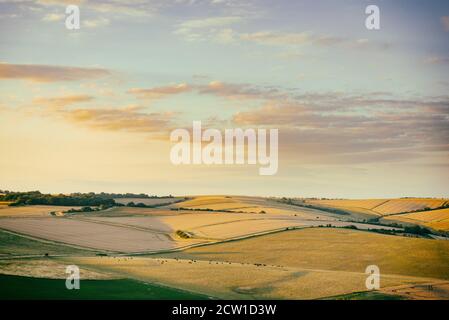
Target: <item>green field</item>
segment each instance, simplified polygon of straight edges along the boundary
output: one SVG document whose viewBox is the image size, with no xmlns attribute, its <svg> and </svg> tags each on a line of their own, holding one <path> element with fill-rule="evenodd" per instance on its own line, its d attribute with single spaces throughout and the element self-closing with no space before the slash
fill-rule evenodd
<svg viewBox="0 0 449 320">
<path fill-rule="evenodd" d="M 375 291 L 368 291 L 366 292 L 356 292 L 348 294 L 337 296 L 321 299 L 324 300 L 402 300 L 406 299 L 398 295 L 391 295 Z"/>
<path fill-rule="evenodd" d="M 208 299 L 207 296 L 197 294 L 170 288 L 127 279 L 109 280 L 81 280 L 79 290 L 68 290 L 65 286 L 65 280 L 61 279 L 49 279 L 4 275 L 0 275 L 0 300 L 32 300 L 36 299 L 65 300 L 71 299 L 90 300 L 116 299 L 125 300 L 179 300 L 183 299 L 196 300 Z"/>
</svg>

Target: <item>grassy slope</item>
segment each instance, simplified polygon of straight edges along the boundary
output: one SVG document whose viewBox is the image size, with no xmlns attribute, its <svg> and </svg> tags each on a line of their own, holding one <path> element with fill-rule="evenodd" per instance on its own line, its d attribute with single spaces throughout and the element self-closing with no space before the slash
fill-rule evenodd
<svg viewBox="0 0 449 320">
<path fill-rule="evenodd" d="M 60 299 L 64 300 L 69 299 L 80 299 L 84 300 L 103 299 L 159 299 L 206 299 L 207 297 L 201 295 L 164 287 L 127 279 L 111 280 L 81 280 L 79 290 L 68 290 L 65 286 L 65 280 L 48 279 L 14 276 L 0 275 L 0 300 L 6 300 L 10 299 L 14 300 L 31 299 Z"/>
<path fill-rule="evenodd" d="M 375 291 L 369 291 L 365 292 L 356 292 L 348 294 L 337 296 L 332 297 L 324 298 L 324 300 L 403 300 L 404 298 L 398 295 L 391 295 Z"/>
<path fill-rule="evenodd" d="M 442 279 L 449 279 L 449 242 L 441 240 L 430 240 L 384 235 L 361 231 L 341 229 L 316 228 L 290 231 L 243 240 L 190 249 L 184 252 L 170 255 L 189 258 L 247 263 L 260 263 L 321 270 L 364 272 L 367 266 L 373 264 L 378 265 L 382 274 L 391 274 Z"/>
</svg>

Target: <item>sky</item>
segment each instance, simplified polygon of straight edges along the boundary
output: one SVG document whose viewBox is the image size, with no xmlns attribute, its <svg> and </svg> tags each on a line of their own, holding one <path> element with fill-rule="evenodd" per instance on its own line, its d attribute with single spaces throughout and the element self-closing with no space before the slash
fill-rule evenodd
<svg viewBox="0 0 449 320">
<path fill-rule="evenodd" d="M 38 190 L 52 193 L 87 192 L 130 192 L 166 195 L 230 194 L 272 196 L 349 198 L 449 197 L 449 1 L 387 0 L 355 1 L 269 0 L 100 0 L 0 0 L 0 190 Z M 192 128 L 192 121 L 201 121 L 204 128 L 274 128 L 279 130 L 279 168 L 274 176 L 259 176 L 257 165 L 173 165 L 170 160 L 170 132 L 177 128 Z M 70 4 L 78 5 L 80 12 L 80 30 L 70 30 L 65 27 L 66 7 Z M 373 4 L 380 8 L 380 30 L 367 30 L 365 8 Z"/>
</svg>

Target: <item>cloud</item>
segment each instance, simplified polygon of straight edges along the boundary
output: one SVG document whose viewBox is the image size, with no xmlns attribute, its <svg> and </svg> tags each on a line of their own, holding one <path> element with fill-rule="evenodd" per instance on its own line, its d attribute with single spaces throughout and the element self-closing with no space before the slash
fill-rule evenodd
<svg viewBox="0 0 449 320">
<path fill-rule="evenodd" d="M 449 63 L 449 57 L 444 57 L 438 56 L 440 57 L 435 56 L 434 57 L 430 57 L 425 59 L 424 62 L 426 64 L 445 64 Z"/>
<path fill-rule="evenodd" d="M 46 7 L 51 6 L 65 6 L 69 4 L 83 6 L 81 7 L 102 13 L 140 17 L 141 16 L 150 16 L 154 14 L 162 4 L 164 2 L 156 1 L 148 1 L 136 0 L 132 1 L 110 0 L 98 1 L 76 0 L 38 0 L 34 2 L 38 5 Z"/>
<path fill-rule="evenodd" d="M 50 13 L 51 14 L 46 14 L 42 20 L 48 22 L 52 22 L 59 21 L 63 20 L 65 16 L 64 14 Z"/>
<path fill-rule="evenodd" d="M 441 24 L 442 22 L 443 27 L 446 32 L 449 32 L 449 16 L 444 16 L 440 18 Z"/>
<path fill-rule="evenodd" d="M 263 99 L 267 99 L 271 97 L 275 96 L 279 97 L 279 93 L 276 89 L 266 90 L 251 86 L 247 84 L 238 84 L 224 83 L 220 81 L 211 81 L 209 84 L 197 86 L 197 89 L 200 94 L 210 94 L 222 97 L 233 100 Z"/>
<path fill-rule="evenodd" d="M 110 71 L 100 68 L 85 68 L 79 67 L 59 66 L 24 64 L 18 64 L 0 63 L 0 79 L 14 79 L 27 80 L 35 82 L 47 82 L 70 81 L 75 81 L 93 79 L 103 77 L 110 75 Z"/>
<path fill-rule="evenodd" d="M 200 94 L 208 94 L 226 98 L 232 100 L 267 99 L 276 97 L 280 99 L 281 93 L 276 89 L 262 89 L 246 84 L 238 84 L 226 83 L 219 81 L 212 81 L 207 84 L 194 84 L 190 85 L 185 83 L 161 87 L 149 88 L 146 89 L 142 88 L 133 88 L 127 91 L 127 93 L 133 94 L 137 97 L 152 100 L 159 99 L 173 95 L 190 92 L 196 92 Z"/>
<path fill-rule="evenodd" d="M 226 16 L 222 17 L 213 17 L 201 19 L 187 20 L 177 25 L 174 34 L 181 36 L 188 41 L 199 41 L 210 40 L 222 43 L 229 43 L 234 41 L 234 32 L 230 27 L 223 28 L 225 27 L 240 22 L 243 18 L 236 16 Z"/>
<path fill-rule="evenodd" d="M 297 95 L 294 100 L 281 102 L 269 101 L 260 108 L 234 113 L 232 120 L 235 126 L 248 127 L 278 128 L 281 151 L 302 159 L 307 158 L 312 162 L 330 161 L 336 163 L 361 163 L 404 160 L 427 156 L 432 152 L 449 152 L 447 141 L 449 134 L 449 97 L 437 97 L 416 100 L 398 99 L 379 99 L 378 95 L 352 96 L 330 93 L 318 95 Z M 325 156 L 326 160 L 320 159 Z"/>
<path fill-rule="evenodd" d="M 141 108 L 133 105 L 121 108 L 84 108 L 68 109 L 46 110 L 49 115 L 60 117 L 69 122 L 89 128 L 110 131 L 119 131 L 141 133 L 157 133 L 166 132 L 169 122 L 173 115 L 169 113 L 149 113 L 143 112 Z"/>
<path fill-rule="evenodd" d="M 48 98 L 40 97 L 34 98 L 32 102 L 37 105 L 42 105 L 53 108 L 57 108 L 66 106 L 72 104 L 91 101 L 95 98 L 93 96 L 85 95 L 68 95 L 70 96 L 56 97 L 46 97 Z"/>
<path fill-rule="evenodd" d="M 160 99 L 167 96 L 179 94 L 188 92 L 192 90 L 192 87 L 184 83 L 175 85 L 160 87 L 151 88 L 147 89 L 137 88 L 133 88 L 127 91 L 127 92 L 135 95 L 139 98 L 149 99 L 152 100 L 156 99 Z"/>
<path fill-rule="evenodd" d="M 330 35 L 324 35 L 314 34 L 307 32 L 292 32 L 290 33 L 286 32 L 262 31 L 261 32 L 247 33 L 243 33 L 239 36 L 242 41 L 252 42 L 263 45 L 280 46 L 314 45 L 327 47 L 330 46 L 343 46 L 346 48 L 357 48 L 361 49 L 365 48 L 372 49 L 387 49 L 391 47 L 391 43 L 376 42 L 372 42 L 367 39 L 353 39 L 338 37 Z"/>
<path fill-rule="evenodd" d="M 83 20 L 83 26 L 89 28 L 93 28 L 102 27 L 106 26 L 110 24 L 110 20 L 105 18 L 99 17 L 101 18 L 89 20 Z"/>
<path fill-rule="evenodd" d="M 187 20 L 178 25 L 179 29 L 198 29 L 214 27 L 229 25 L 241 21 L 241 17 L 235 17 L 229 16 L 231 17 L 213 17 L 201 19 Z"/>
<path fill-rule="evenodd" d="M 255 42 L 260 44 L 269 45 L 282 45 L 303 44 L 311 41 L 310 35 L 304 32 L 300 33 L 282 33 L 267 31 L 262 31 L 264 32 L 246 33 L 240 35 L 240 39 L 246 41 Z"/>
</svg>

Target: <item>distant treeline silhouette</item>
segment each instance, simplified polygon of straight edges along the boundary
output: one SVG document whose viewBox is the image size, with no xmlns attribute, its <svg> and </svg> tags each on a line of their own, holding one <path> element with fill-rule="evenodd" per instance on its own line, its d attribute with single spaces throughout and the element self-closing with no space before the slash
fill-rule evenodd
<svg viewBox="0 0 449 320">
<path fill-rule="evenodd" d="M 109 193 L 82 193 L 60 194 L 44 194 L 39 191 L 18 192 L 2 191 L 0 197 L 0 201 L 8 201 L 12 202 L 9 206 L 28 205 L 46 205 L 69 206 L 100 206 L 105 207 L 120 206 L 122 205 L 115 202 L 113 198 L 174 198 L 171 195 L 162 197 L 150 196 L 146 194 L 137 194 L 127 193 L 123 194 Z"/>
</svg>

